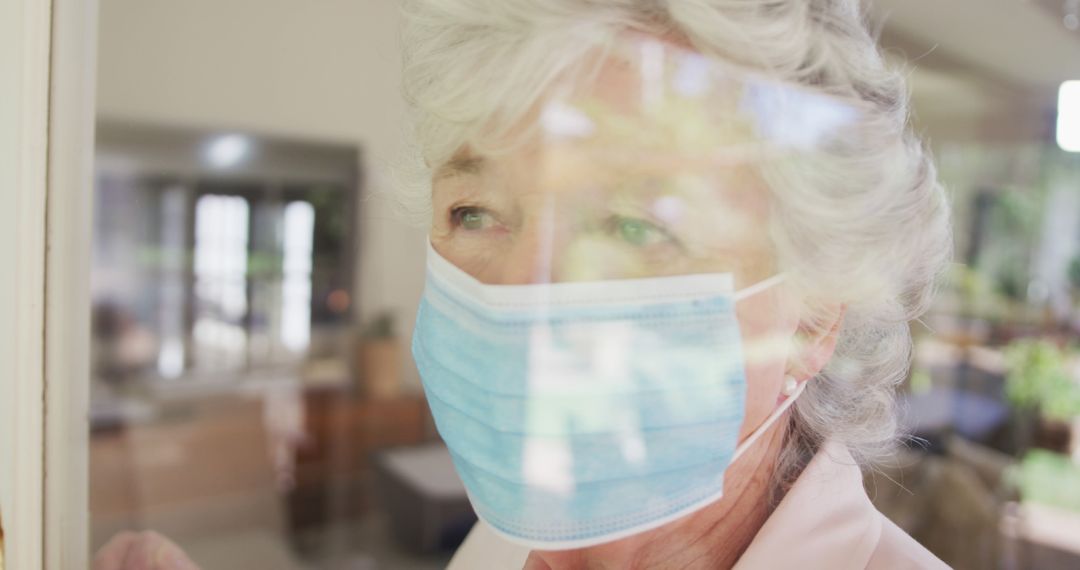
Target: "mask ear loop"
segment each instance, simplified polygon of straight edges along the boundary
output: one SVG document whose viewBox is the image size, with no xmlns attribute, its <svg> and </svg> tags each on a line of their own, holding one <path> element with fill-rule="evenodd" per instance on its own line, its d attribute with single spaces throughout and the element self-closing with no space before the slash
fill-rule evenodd
<svg viewBox="0 0 1080 570">
<path fill-rule="evenodd" d="M 737 302 L 761 292 L 762 291 L 780 284 L 786 277 L 783 272 L 763 280 L 742 289 L 733 294 L 733 299 Z"/>
<path fill-rule="evenodd" d="M 735 462 L 758 438 L 768 430 L 770 425 L 782 416 L 795 403 L 795 399 L 806 389 L 806 382 L 799 382 L 798 388 L 776 409 L 769 416 L 746 440 L 737 447 L 731 459 L 731 463 Z M 737 302 L 749 297 L 759 294 L 763 290 L 779 285 L 784 281 L 785 277 L 784 273 L 778 273 L 766 279 L 736 291 L 732 298 Z"/>
<path fill-rule="evenodd" d="M 747 439 L 737 446 L 731 460 L 732 464 L 774 423 L 790 408 L 806 388 L 807 380 L 799 383 L 796 389 Z M 779 284 L 785 280 L 785 275 L 780 273 L 735 292 L 733 298 L 736 302 L 747 298 Z"/>
<path fill-rule="evenodd" d="M 761 425 L 750 434 L 745 441 L 738 445 L 730 463 L 732 464 L 754 443 L 767 431 L 770 426 L 774 423 L 794 404 L 796 400 L 804 391 L 809 381 L 801 381 L 794 393 L 783 402 Z"/>
</svg>

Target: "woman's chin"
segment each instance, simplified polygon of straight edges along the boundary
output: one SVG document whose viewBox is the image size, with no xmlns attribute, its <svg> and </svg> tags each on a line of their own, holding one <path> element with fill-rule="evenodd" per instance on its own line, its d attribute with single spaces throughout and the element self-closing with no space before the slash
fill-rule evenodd
<svg viewBox="0 0 1080 570">
<path fill-rule="evenodd" d="M 657 528 L 601 544 L 582 548 L 563 550 L 531 550 L 523 570 L 561 570 L 623 568 L 629 567 L 638 558 L 646 546 L 658 540 L 670 531 L 672 527 L 684 523 L 684 520 L 672 522 Z"/>
</svg>

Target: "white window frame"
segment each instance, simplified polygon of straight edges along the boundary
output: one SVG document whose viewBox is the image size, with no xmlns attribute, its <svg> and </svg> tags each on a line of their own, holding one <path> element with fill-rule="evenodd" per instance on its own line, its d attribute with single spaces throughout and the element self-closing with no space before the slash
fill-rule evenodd
<svg viewBox="0 0 1080 570">
<path fill-rule="evenodd" d="M 88 488 L 89 290 L 92 170 L 98 3 L 94 0 L 6 0 L 0 3 L 0 153 L 0 221 L 9 224 L 0 245 L 0 361 L 0 507 L 5 539 L 4 563 L 7 569 L 83 569 L 88 567 Z"/>
</svg>

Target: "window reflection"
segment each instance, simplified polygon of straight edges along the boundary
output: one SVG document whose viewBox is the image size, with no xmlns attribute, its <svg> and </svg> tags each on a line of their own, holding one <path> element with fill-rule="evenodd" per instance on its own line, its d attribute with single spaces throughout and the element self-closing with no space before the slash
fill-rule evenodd
<svg viewBox="0 0 1080 570">
<path fill-rule="evenodd" d="M 350 277 L 343 256 L 347 250 L 339 219 L 347 203 L 344 188 L 324 185 L 295 185 L 280 187 L 258 183 L 214 182 L 179 183 L 142 176 L 123 178 L 108 172 L 99 177 L 95 293 L 99 325 L 96 364 L 104 382 L 120 382 L 129 375 L 166 379 L 254 369 L 303 361 L 315 328 L 332 327 L 346 320 L 350 311 Z"/>
<path fill-rule="evenodd" d="M 248 257 L 249 208 L 245 199 L 236 196 L 206 195 L 198 199 L 195 210 L 195 236 L 194 259 L 196 315 L 192 334 L 200 368 L 226 369 L 243 367 L 247 341 L 244 319 L 248 311 L 246 284 Z"/>
<path fill-rule="evenodd" d="M 384 171 L 403 131 L 397 2 L 261 3 L 257 16 L 238 2 L 156 3 L 102 0 L 101 14 L 92 287 L 93 329 L 90 486 L 92 547 L 97 549 L 118 531 L 153 529 L 173 539 L 204 568 L 441 568 L 474 519 L 407 366 L 408 313 L 420 295 L 424 230 L 408 233 L 386 212 L 357 213 L 363 198 L 397 188 Z M 895 463 L 867 476 L 873 502 L 907 532 L 956 567 L 1076 567 L 1080 551 L 1073 528 L 1080 528 L 1080 408 L 1073 406 L 1080 383 L 1080 170 L 1074 156 L 1058 150 L 1080 146 L 1074 42 L 1044 26 L 1076 28 L 1058 0 L 996 5 L 880 0 L 867 8 L 892 63 L 908 69 L 916 130 L 929 141 L 955 213 L 958 262 L 923 325 L 914 325 L 914 368 L 900 390 L 912 444 Z M 815 141 L 848 117 L 811 96 L 803 103 L 818 110 L 810 124 L 777 120 L 781 94 L 763 87 L 738 103 L 756 118 L 748 127 L 798 147 Z M 598 127 L 587 116 L 567 108 L 544 108 L 544 129 L 565 138 L 586 137 Z M 688 98 L 710 89 L 705 60 L 688 57 L 673 86 Z M 663 195 L 652 202 L 654 212 L 701 217 L 697 227 L 715 230 L 715 216 L 692 202 Z M 987 24 L 983 34 L 947 34 L 977 9 Z M 1007 22 L 1016 57 L 1002 58 L 1000 35 L 989 31 Z M 552 469 L 552 454 L 537 448 L 537 473 Z M 627 458 L 639 452 L 637 441 L 620 442 Z M 304 142 L 264 135 L 259 132 L 301 134 Z M 647 74 L 656 75 L 656 54 L 645 54 Z M 639 236 L 642 227 L 622 224 L 620 235 Z"/>
<path fill-rule="evenodd" d="M 282 320 L 280 339 L 284 346 L 296 353 L 308 347 L 310 336 L 310 329 L 306 325 L 310 319 L 311 277 L 312 263 L 312 235 L 315 217 L 313 208 L 309 203 L 296 201 L 288 204 L 284 211 L 283 268 L 282 303 L 281 308 Z"/>
<path fill-rule="evenodd" d="M 209 159 L 207 141 L 222 141 L 213 133 L 104 122 L 99 125 L 94 221 L 93 266 L 94 338 L 90 455 L 91 545 L 96 551 L 120 531 L 150 529 L 167 536 L 203 568 L 310 568 L 338 562 L 439 569 L 474 520 L 444 447 L 429 445 L 435 434 L 423 397 L 402 382 L 403 345 L 394 314 L 356 315 L 353 252 L 357 250 L 357 148 L 232 133 L 246 144 L 227 167 Z M 434 500 L 441 504 L 437 519 L 420 521 L 416 515 Z M 437 495 L 416 494 L 417 482 Z"/>
</svg>

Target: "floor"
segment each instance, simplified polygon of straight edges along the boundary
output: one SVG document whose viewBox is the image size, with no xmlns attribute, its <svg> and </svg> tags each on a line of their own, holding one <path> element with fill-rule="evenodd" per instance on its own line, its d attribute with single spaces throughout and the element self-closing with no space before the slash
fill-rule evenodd
<svg viewBox="0 0 1080 570">
<path fill-rule="evenodd" d="M 286 539 L 270 529 L 247 529 L 194 538 L 177 537 L 177 541 L 203 570 L 241 570 L 246 569 L 271 570 L 436 570 L 445 568 L 452 553 L 425 555 L 410 553 L 397 546 L 388 533 L 380 516 L 372 515 L 357 523 L 337 525 L 319 537 L 313 537 L 322 545 L 313 556 L 302 558 L 296 555 Z"/>
</svg>

